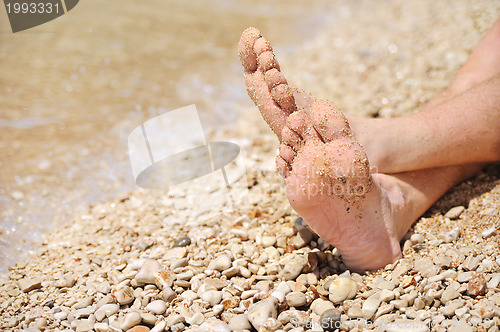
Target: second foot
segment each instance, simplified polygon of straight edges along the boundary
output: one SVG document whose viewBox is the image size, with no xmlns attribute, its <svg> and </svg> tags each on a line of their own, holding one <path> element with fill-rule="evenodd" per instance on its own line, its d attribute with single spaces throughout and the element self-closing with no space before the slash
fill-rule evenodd
<svg viewBox="0 0 500 332">
<path fill-rule="evenodd" d="M 285 179 L 287 194 L 291 205 L 315 232 L 338 249 L 346 266 L 353 271 L 362 271 L 378 269 L 402 257 L 399 240 L 402 235 L 396 224 L 397 218 L 403 217 L 402 213 L 405 209 L 403 195 L 396 181 L 389 176 L 379 174 L 371 175 L 369 163 L 365 152 L 353 136 L 347 121 L 343 114 L 331 104 L 325 101 L 320 101 L 313 104 L 308 115 L 300 110 L 291 114 L 282 130 L 282 142 L 277 160 L 278 170 Z"/>
</svg>

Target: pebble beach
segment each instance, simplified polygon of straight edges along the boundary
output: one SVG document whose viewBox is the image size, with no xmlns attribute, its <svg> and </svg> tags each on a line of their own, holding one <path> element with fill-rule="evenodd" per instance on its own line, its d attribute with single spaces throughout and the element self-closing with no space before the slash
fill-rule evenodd
<svg viewBox="0 0 500 332">
<path fill-rule="evenodd" d="M 253 106 L 241 106 L 239 119 L 229 128 L 210 132 L 210 141 L 230 140 L 237 143 L 245 153 L 247 193 L 242 203 L 209 209 L 191 206 L 186 220 L 179 220 L 169 198 L 183 198 L 183 193 L 148 190 L 139 188 L 81 210 L 49 234 L 30 256 L 13 265 L 0 281 L 0 331 L 174 331 L 292 331 L 499 331 L 500 320 L 500 164 L 489 165 L 481 173 L 453 188 L 419 219 L 401 242 L 403 258 L 379 270 L 362 274 L 348 271 L 337 250 L 313 233 L 289 205 L 283 183 L 274 166 L 277 140 Z M 336 1 L 327 7 L 340 15 L 313 37 L 304 41 L 295 52 L 275 49 L 283 71 L 290 81 L 320 97 L 331 100 L 349 115 L 372 117 L 394 117 L 415 112 L 447 85 L 479 40 L 500 16 L 500 3 L 493 1 L 429 1 L 408 2 L 391 0 L 383 3 L 363 1 Z"/>
</svg>

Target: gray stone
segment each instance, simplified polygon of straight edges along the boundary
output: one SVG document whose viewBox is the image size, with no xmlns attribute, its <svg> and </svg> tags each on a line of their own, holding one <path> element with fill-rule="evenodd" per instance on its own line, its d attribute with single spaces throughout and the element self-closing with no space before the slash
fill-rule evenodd
<svg viewBox="0 0 500 332">
<path fill-rule="evenodd" d="M 320 325 L 324 331 L 332 331 L 336 330 L 340 323 L 341 317 L 341 313 L 339 310 L 335 309 L 330 309 L 323 312 L 320 317 Z"/>
<path fill-rule="evenodd" d="M 185 236 L 184 236 L 180 238 L 173 244 L 172 248 L 180 247 L 184 247 L 187 246 L 191 244 L 191 239 L 189 237 Z"/>
</svg>

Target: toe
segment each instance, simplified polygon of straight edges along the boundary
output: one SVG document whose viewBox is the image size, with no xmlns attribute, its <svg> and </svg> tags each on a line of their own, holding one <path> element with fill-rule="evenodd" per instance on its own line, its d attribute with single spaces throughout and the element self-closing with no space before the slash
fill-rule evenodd
<svg viewBox="0 0 500 332">
<path fill-rule="evenodd" d="M 291 147 L 294 151 L 299 151 L 302 142 L 302 138 L 295 132 L 290 129 L 289 127 L 285 126 L 284 126 L 281 133 L 282 143 L 287 145 Z"/>
<path fill-rule="evenodd" d="M 267 85 L 270 90 L 271 90 L 277 86 L 283 84 L 287 84 L 287 82 L 283 74 L 275 68 L 272 69 L 267 71 L 265 74 L 264 78 Z"/>
<path fill-rule="evenodd" d="M 304 140 L 320 140 L 320 137 L 312 125 L 310 118 L 304 111 L 298 111 L 293 113 L 288 117 L 287 121 L 287 125 L 290 129 L 296 133 Z"/>
<path fill-rule="evenodd" d="M 332 140 L 351 135 L 351 131 L 347 119 L 337 107 L 328 101 L 320 100 L 313 104 L 310 109 L 310 116 L 314 127 L 321 137 L 323 141 L 327 142 Z"/>
<path fill-rule="evenodd" d="M 284 144 L 280 144 L 279 151 L 279 156 L 281 156 L 286 162 L 291 164 L 293 161 L 296 155 L 296 153 L 292 148 L 291 146 Z"/>
<path fill-rule="evenodd" d="M 282 157 L 278 155 L 276 158 L 276 166 L 279 173 L 282 177 L 286 179 L 290 174 L 291 172 L 291 167 Z"/>
<path fill-rule="evenodd" d="M 259 30 L 255 28 L 251 27 L 245 30 L 242 34 L 239 44 L 239 54 L 240 60 L 245 70 L 252 72 L 258 69 L 257 59 L 257 55 L 254 50 L 254 46 L 257 39 L 261 37 Z"/>
<path fill-rule="evenodd" d="M 293 92 L 291 88 L 288 84 L 283 74 L 275 68 L 273 68 L 265 72 L 264 76 L 266 83 L 268 87 L 271 92 L 271 96 L 274 101 L 278 106 L 284 110 L 287 115 L 297 110 Z"/>
<path fill-rule="evenodd" d="M 294 97 L 291 88 L 286 84 L 280 84 L 271 90 L 271 96 L 274 102 L 284 111 L 286 115 L 288 115 L 296 111 L 296 106 Z"/>
<path fill-rule="evenodd" d="M 259 55 L 263 53 L 268 51 L 272 52 L 272 47 L 269 41 L 268 41 L 263 37 L 261 37 L 257 39 L 254 44 L 254 51 L 256 55 Z"/>
<path fill-rule="evenodd" d="M 265 72 L 269 70 L 274 68 L 278 70 L 279 70 L 279 65 L 277 60 L 273 52 L 271 51 L 266 51 L 257 56 L 257 60 L 259 69 L 263 72 Z"/>
</svg>

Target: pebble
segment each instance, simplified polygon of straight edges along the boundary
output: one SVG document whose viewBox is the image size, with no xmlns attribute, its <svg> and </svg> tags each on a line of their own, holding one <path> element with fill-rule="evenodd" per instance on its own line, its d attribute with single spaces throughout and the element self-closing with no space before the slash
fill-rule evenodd
<svg viewBox="0 0 500 332">
<path fill-rule="evenodd" d="M 465 207 L 463 206 L 456 206 L 452 208 L 443 216 L 446 218 L 453 219 L 451 220 L 456 219 L 465 211 Z"/>
<path fill-rule="evenodd" d="M 185 317 L 179 314 L 170 314 L 166 319 L 166 325 L 169 327 L 171 327 L 176 324 L 185 322 Z"/>
<path fill-rule="evenodd" d="M 150 331 L 149 327 L 141 325 L 137 325 L 127 330 L 126 332 L 146 332 Z"/>
<path fill-rule="evenodd" d="M 430 258 L 419 258 L 414 261 L 414 269 L 420 273 L 423 277 L 431 277 L 437 275 L 440 269 L 436 267 Z"/>
<path fill-rule="evenodd" d="M 416 233 L 411 235 L 410 240 L 413 244 L 416 244 L 423 243 L 425 240 L 424 236 Z"/>
<path fill-rule="evenodd" d="M 161 264 L 157 261 L 152 259 L 148 259 L 144 261 L 144 262 L 138 273 L 135 276 L 135 280 L 136 280 L 138 284 L 153 284 L 156 282 L 155 278 L 157 274 L 161 269 Z"/>
<path fill-rule="evenodd" d="M 388 289 L 382 289 L 379 293 L 379 300 L 382 302 L 387 302 L 395 298 L 394 292 Z"/>
<path fill-rule="evenodd" d="M 126 314 L 120 326 L 121 329 L 123 330 L 127 330 L 133 327 L 138 324 L 142 321 L 142 318 L 139 313 L 135 312 L 131 312 L 127 314 Z"/>
<path fill-rule="evenodd" d="M 496 228 L 494 227 L 492 227 L 482 232 L 481 234 L 483 238 L 488 238 L 496 233 Z"/>
<path fill-rule="evenodd" d="M 134 301 L 135 297 L 134 295 L 134 291 L 131 287 L 127 286 L 125 286 L 114 293 L 115 296 L 117 301 L 120 305 L 125 305 L 130 303 Z"/>
<path fill-rule="evenodd" d="M 499 285 L 500 281 L 500 273 L 494 273 L 489 281 L 488 280 L 487 287 L 490 288 L 495 288 Z"/>
<path fill-rule="evenodd" d="M 277 319 L 278 300 L 272 296 L 260 301 L 256 303 L 250 305 L 247 312 L 248 318 L 249 321 L 256 330 L 259 330 L 264 323 L 268 318 L 272 318 Z"/>
<path fill-rule="evenodd" d="M 77 302 L 72 308 L 75 309 L 79 309 L 87 307 L 91 305 L 93 301 L 93 297 L 87 297 Z"/>
<path fill-rule="evenodd" d="M 206 302 L 207 302 L 212 306 L 214 306 L 220 303 L 222 299 L 222 293 L 221 291 L 213 290 L 208 290 L 210 291 L 203 292 L 201 295 L 201 299 Z"/>
<path fill-rule="evenodd" d="M 164 287 L 161 293 L 161 299 L 167 303 L 169 303 L 176 297 L 176 293 L 171 289 L 173 288 L 166 286 L 168 287 Z"/>
<path fill-rule="evenodd" d="M 106 332 L 110 330 L 109 327 L 110 326 L 106 323 L 95 323 L 93 327 L 96 332 Z"/>
<path fill-rule="evenodd" d="M 153 314 L 147 313 L 141 313 L 142 322 L 149 325 L 155 325 L 158 320 Z"/>
<path fill-rule="evenodd" d="M 445 304 L 450 301 L 459 297 L 460 295 L 460 293 L 454 287 L 450 285 L 451 286 L 447 286 L 440 298 L 441 302 Z"/>
<path fill-rule="evenodd" d="M 286 295 L 291 292 L 291 290 L 287 283 L 283 281 L 282 282 L 281 281 L 275 289 L 281 292 Z"/>
<path fill-rule="evenodd" d="M 485 278 L 483 274 L 481 273 L 472 273 L 471 279 L 469 281 L 467 287 L 467 291 L 469 295 L 474 296 L 485 295 L 487 290 L 487 286 Z"/>
<path fill-rule="evenodd" d="M 251 324 L 250 323 L 246 314 L 237 314 L 239 315 L 235 315 L 229 320 L 228 327 L 230 331 L 245 330 L 251 330 L 252 328 Z"/>
<path fill-rule="evenodd" d="M 62 278 L 56 281 L 54 285 L 56 286 L 54 287 L 65 288 L 69 288 L 73 287 L 76 282 L 76 280 L 74 276 L 72 275 L 67 275 Z"/>
<path fill-rule="evenodd" d="M 362 314 L 365 319 L 371 319 L 377 310 L 381 303 L 379 298 L 379 294 L 377 293 L 371 296 L 367 299 L 365 300 L 362 306 Z"/>
<path fill-rule="evenodd" d="M 290 307 L 297 307 L 304 306 L 307 302 L 306 296 L 304 293 L 300 292 L 290 292 L 290 293 L 286 295 L 286 299 L 287 303 Z"/>
<path fill-rule="evenodd" d="M 70 324 L 73 320 L 77 320 L 77 319 L 89 317 L 90 315 L 94 313 L 95 309 L 92 307 L 86 307 L 88 308 L 84 308 L 73 311 L 68 314 L 67 319 Z"/>
<path fill-rule="evenodd" d="M 81 319 L 83 320 L 78 320 L 74 322 L 74 324 L 76 327 L 76 332 L 85 332 L 90 331 L 94 328 L 93 327 L 94 324 L 87 319 Z"/>
<path fill-rule="evenodd" d="M 479 265 L 481 262 L 481 258 L 480 256 L 476 256 L 470 255 L 465 260 L 463 266 L 466 270 L 471 271 L 475 270 Z"/>
<path fill-rule="evenodd" d="M 461 299 L 457 299 L 447 303 L 445 307 L 440 308 L 440 312 L 444 315 L 447 316 L 452 316 L 455 314 L 455 310 L 456 310 L 462 307 L 465 303 L 465 301 Z"/>
<path fill-rule="evenodd" d="M 329 288 L 329 299 L 334 303 L 339 303 L 347 299 L 351 299 L 355 296 L 358 290 L 357 284 L 354 280 L 349 277 L 339 277 L 330 283 Z"/>
<path fill-rule="evenodd" d="M 165 331 L 167 324 L 165 320 L 159 320 L 155 325 L 150 331 L 151 332 L 161 332 Z"/>
<path fill-rule="evenodd" d="M 18 281 L 19 286 L 21 290 L 25 293 L 29 292 L 33 290 L 42 288 L 42 282 L 40 279 L 32 278 L 25 278 Z"/>
<path fill-rule="evenodd" d="M 296 278 L 302 271 L 302 269 L 306 266 L 307 262 L 307 260 L 304 256 L 300 255 L 295 255 L 289 259 L 285 264 L 283 270 L 283 277 L 287 280 L 292 280 Z"/>
<path fill-rule="evenodd" d="M 330 309 L 334 309 L 335 308 L 333 303 L 329 301 L 319 298 L 317 299 L 316 299 L 312 302 L 310 307 L 312 311 L 313 312 L 317 315 L 319 316 L 324 312 Z"/>
<path fill-rule="evenodd" d="M 296 248 L 294 249 L 299 249 L 305 247 L 314 237 L 314 235 L 306 228 L 302 228 L 304 229 L 299 230 L 296 236 L 294 236 L 291 242 L 292 246 Z"/>
<path fill-rule="evenodd" d="M 58 312 L 54 314 L 54 318 L 58 320 L 63 320 L 67 318 L 68 314 L 67 312 L 63 311 L 59 312 Z"/>
<path fill-rule="evenodd" d="M 188 323 L 192 325 L 200 325 L 204 322 L 205 318 L 205 317 L 202 312 L 197 312 L 189 319 Z"/>
<path fill-rule="evenodd" d="M 341 313 L 339 310 L 335 309 L 328 309 L 321 314 L 319 322 L 322 329 L 328 331 L 333 331 L 337 329 L 340 325 L 341 317 Z"/>
<path fill-rule="evenodd" d="M 450 237 L 452 241 L 456 241 L 460 235 L 461 233 L 460 228 L 456 227 L 455 228 L 445 234 L 448 235 Z"/>
<path fill-rule="evenodd" d="M 118 304 L 105 304 L 95 311 L 95 316 L 96 320 L 100 322 L 101 321 L 105 318 L 113 315 L 119 311 L 120 307 Z"/>
<path fill-rule="evenodd" d="M 145 307 L 146 310 L 158 315 L 162 315 L 166 310 L 167 309 L 167 305 L 165 301 L 161 300 L 155 300 L 151 302 Z"/>
<path fill-rule="evenodd" d="M 230 330 L 227 324 L 224 322 L 218 319 L 212 317 L 204 322 L 200 327 L 201 331 L 216 332 L 229 332 Z"/>
<path fill-rule="evenodd" d="M 275 236 L 263 236 L 261 242 L 262 246 L 265 247 L 265 248 L 274 246 L 277 240 Z"/>
<path fill-rule="evenodd" d="M 231 260 L 230 256 L 226 254 L 222 254 L 210 262 L 208 266 L 208 270 L 212 270 L 221 271 L 228 269 L 231 267 Z"/>
<path fill-rule="evenodd" d="M 189 237 L 185 236 L 180 238 L 173 244 L 172 248 L 180 247 L 184 247 L 190 245 L 191 243 L 191 239 Z"/>
</svg>

